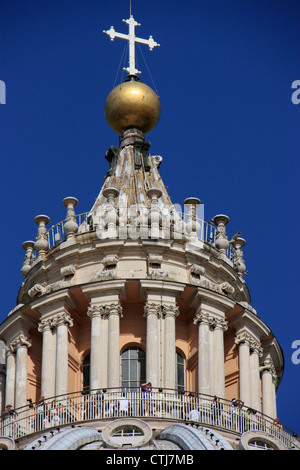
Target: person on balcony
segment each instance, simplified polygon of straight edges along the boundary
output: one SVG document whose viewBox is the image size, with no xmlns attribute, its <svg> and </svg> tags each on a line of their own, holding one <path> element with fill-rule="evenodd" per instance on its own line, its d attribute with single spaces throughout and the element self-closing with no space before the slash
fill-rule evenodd
<svg viewBox="0 0 300 470">
<path fill-rule="evenodd" d="M 35 414 L 36 412 L 35 421 L 35 431 L 38 431 L 43 429 L 43 424 L 45 416 L 46 406 L 45 402 L 44 401 L 44 396 L 40 396 L 39 400 L 38 401 L 35 406 Z"/>
<path fill-rule="evenodd" d="M 152 387 L 152 383 L 150 382 L 146 382 L 148 383 L 143 383 L 141 386 L 142 393 L 143 411 L 143 416 L 148 416 L 150 413 L 150 402 Z"/>
</svg>

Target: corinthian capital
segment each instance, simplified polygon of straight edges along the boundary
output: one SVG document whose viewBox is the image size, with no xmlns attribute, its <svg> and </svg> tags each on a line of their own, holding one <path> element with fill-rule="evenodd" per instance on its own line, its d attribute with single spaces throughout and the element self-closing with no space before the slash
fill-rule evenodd
<svg viewBox="0 0 300 470">
<path fill-rule="evenodd" d="M 53 318 L 52 323 L 53 327 L 55 326 L 59 326 L 65 324 L 70 327 L 74 326 L 73 325 L 73 321 L 69 313 L 67 312 L 63 312 L 58 314 Z"/>
<path fill-rule="evenodd" d="M 170 316 L 175 317 L 176 317 L 180 314 L 179 307 L 178 307 L 174 305 L 169 305 L 166 304 L 162 305 L 162 313 L 164 317 Z"/>
<path fill-rule="evenodd" d="M 23 333 L 21 333 L 14 339 L 13 344 L 14 351 L 21 347 L 26 346 L 27 348 L 31 347 L 32 343 L 28 336 Z"/>
<path fill-rule="evenodd" d="M 215 329 L 219 329 L 223 331 L 226 331 L 228 328 L 228 323 L 225 319 L 221 318 L 214 317 L 214 327 Z"/>
<path fill-rule="evenodd" d="M 112 304 L 107 304 L 103 307 L 105 307 L 105 314 L 108 316 L 113 315 L 117 315 L 121 317 L 123 316 L 122 313 L 122 308 L 120 304 L 121 303 L 110 303 Z"/>
<path fill-rule="evenodd" d="M 210 326 L 211 322 L 211 318 L 212 318 L 209 314 L 205 312 L 200 311 L 198 312 L 197 312 L 193 320 L 195 325 L 201 324 L 202 323 L 207 325 Z"/>
<path fill-rule="evenodd" d="M 239 345 L 241 344 L 245 344 L 249 346 L 250 347 L 253 341 L 253 339 L 248 333 L 244 332 L 237 334 L 235 338 L 235 344 Z"/>
<path fill-rule="evenodd" d="M 144 307 L 144 317 L 146 317 L 151 314 L 156 316 L 158 317 L 160 316 L 162 311 L 162 307 L 161 304 L 147 302 L 145 306 Z"/>
<path fill-rule="evenodd" d="M 87 315 L 91 318 L 97 317 L 101 317 L 102 318 L 107 316 L 105 305 L 92 305 L 94 306 L 89 306 L 87 311 Z"/>
</svg>

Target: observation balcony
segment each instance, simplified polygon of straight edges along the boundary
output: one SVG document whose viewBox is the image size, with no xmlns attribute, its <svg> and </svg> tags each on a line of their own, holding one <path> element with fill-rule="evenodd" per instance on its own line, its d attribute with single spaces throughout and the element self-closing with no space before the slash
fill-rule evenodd
<svg viewBox="0 0 300 470">
<path fill-rule="evenodd" d="M 145 420 L 151 425 L 151 421 L 172 422 L 208 427 L 240 437 L 245 431 L 262 431 L 272 435 L 279 440 L 289 449 L 300 449 L 300 443 L 295 433 L 262 413 L 239 404 L 235 405 L 229 401 L 210 396 L 183 391 L 159 389 L 153 389 L 147 397 L 140 389 L 127 389 L 96 389 L 88 393 L 82 392 L 76 392 L 61 396 L 55 396 L 44 401 L 44 405 L 29 402 L 28 406 L 12 411 L 7 415 L 2 415 L 0 433 L 0 437 L 9 437 L 15 440 L 31 436 L 34 440 L 39 435 L 59 432 L 62 428 L 74 425 L 79 426 L 85 423 L 94 424 L 101 428 L 101 423 L 125 417 L 138 418 Z"/>
<path fill-rule="evenodd" d="M 191 249 L 205 249 L 213 251 L 236 270 L 239 276 L 243 275 L 246 269 L 243 259 L 242 248 L 245 244 L 245 240 L 239 237 L 239 232 L 229 240 L 226 233 L 225 226 L 230 219 L 224 215 L 215 216 L 211 222 L 207 222 L 197 217 L 193 211 L 181 212 L 167 208 L 157 211 L 149 210 L 144 206 L 140 207 L 136 206 L 129 208 L 115 208 L 104 204 L 100 210 L 75 214 L 74 209 L 72 215 L 47 229 L 46 227 L 50 219 L 46 216 L 37 216 L 35 220 L 38 225 L 40 221 L 37 240 L 43 239 L 44 246 L 39 253 L 37 247 L 37 242 L 24 242 L 23 247 L 26 251 L 24 265 L 21 271 L 25 277 L 31 267 L 46 256 L 48 252 L 70 239 L 74 240 L 78 237 L 85 236 L 84 240 L 88 240 L 86 234 L 91 234 L 101 240 L 115 239 L 119 240 L 136 239 L 172 240 L 181 241 L 190 244 Z"/>
</svg>

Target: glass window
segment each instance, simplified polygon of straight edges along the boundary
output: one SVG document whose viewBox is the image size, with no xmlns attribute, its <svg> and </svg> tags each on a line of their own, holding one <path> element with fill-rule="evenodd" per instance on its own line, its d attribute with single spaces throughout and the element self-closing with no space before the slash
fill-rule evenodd
<svg viewBox="0 0 300 470">
<path fill-rule="evenodd" d="M 83 361 L 82 368 L 82 373 L 83 391 L 88 392 L 89 392 L 90 384 L 90 354 L 88 354 Z"/>
<path fill-rule="evenodd" d="M 176 352 L 176 387 L 179 392 L 184 391 L 185 387 L 185 361 L 183 356 L 178 352 Z"/>
<path fill-rule="evenodd" d="M 139 388 L 146 380 L 146 357 L 145 352 L 141 349 L 137 347 L 132 347 L 127 349 L 122 353 L 121 358 L 122 382 L 122 388 L 127 390 Z"/>
</svg>

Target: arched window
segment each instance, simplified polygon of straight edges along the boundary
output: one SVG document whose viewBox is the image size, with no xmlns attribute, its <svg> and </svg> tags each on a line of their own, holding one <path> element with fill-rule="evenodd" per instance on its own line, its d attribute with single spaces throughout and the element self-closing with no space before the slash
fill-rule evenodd
<svg viewBox="0 0 300 470">
<path fill-rule="evenodd" d="M 123 389 L 134 389 L 139 388 L 142 384 L 146 382 L 146 357 L 145 352 L 141 349 L 137 347 L 130 347 L 123 351 L 121 355 L 122 386 Z"/>
<path fill-rule="evenodd" d="M 176 387 L 178 392 L 183 392 L 185 389 L 185 361 L 183 356 L 178 352 L 176 352 Z"/>
<path fill-rule="evenodd" d="M 87 392 L 88 394 L 90 387 L 90 354 L 88 354 L 84 359 L 82 365 L 82 388 L 83 392 Z"/>
</svg>

